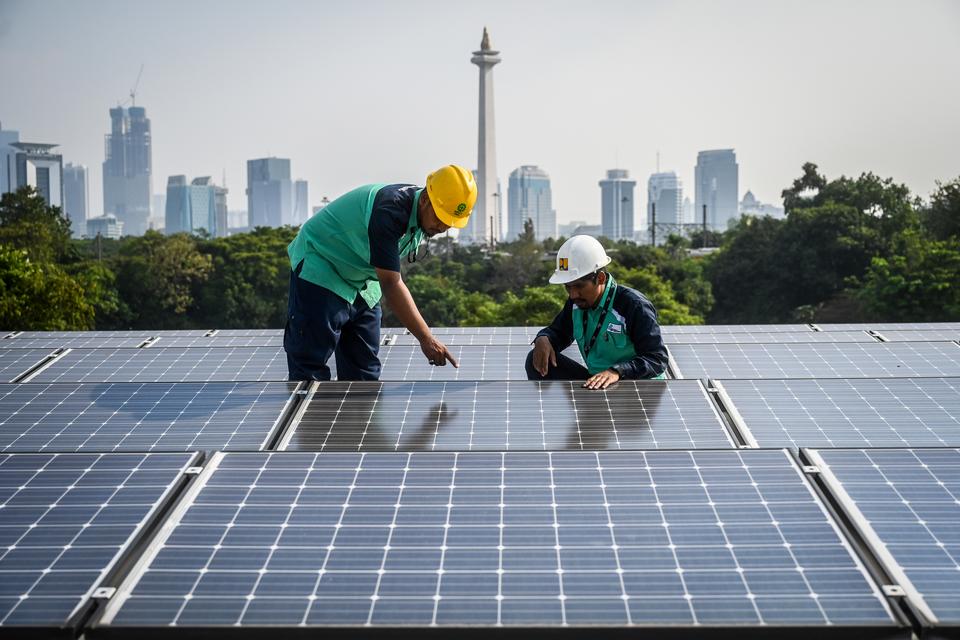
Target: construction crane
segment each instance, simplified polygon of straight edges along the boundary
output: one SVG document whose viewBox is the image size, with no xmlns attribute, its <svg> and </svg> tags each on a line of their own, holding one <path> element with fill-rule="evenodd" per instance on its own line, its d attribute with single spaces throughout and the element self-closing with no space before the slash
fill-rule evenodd
<svg viewBox="0 0 960 640">
<path fill-rule="evenodd" d="M 135 103 L 135 99 L 136 93 L 142 74 L 144 67 L 142 63 L 136 80 L 134 85 L 129 94 L 130 96 L 132 106 L 136 106 Z"/>
</svg>

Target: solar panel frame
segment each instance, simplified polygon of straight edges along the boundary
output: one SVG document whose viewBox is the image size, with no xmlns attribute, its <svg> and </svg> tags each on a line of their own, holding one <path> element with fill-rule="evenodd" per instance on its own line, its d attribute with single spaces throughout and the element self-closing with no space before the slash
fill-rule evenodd
<svg viewBox="0 0 960 640">
<path fill-rule="evenodd" d="M 55 349 L 0 349 L 0 383 L 11 383 L 17 381 L 43 363 L 56 355 Z"/>
<path fill-rule="evenodd" d="M 695 377 L 717 379 L 843 378 L 916 377 L 960 377 L 960 344 L 949 342 L 875 343 L 816 343 L 672 345 L 670 353 L 674 375 L 679 378 Z"/>
<path fill-rule="evenodd" d="M 526 345 L 532 347 L 532 343 L 540 329 L 533 329 L 532 332 L 526 333 L 520 331 L 505 333 L 455 333 L 434 335 L 447 346 L 485 346 L 508 345 Z M 384 344 L 391 346 L 416 346 L 420 343 L 415 336 L 409 334 L 385 335 Z"/>
<path fill-rule="evenodd" d="M 786 332 L 790 333 L 805 332 L 815 332 L 810 324 L 744 324 L 742 325 L 660 325 L 661 333 L 665 335 L 670 334 L 711 334 L 771 332 Z"/>
<path fill-rule="evenodd" d="M 146 339 L 158 336 L 172 336 L 176 335 L 187 336 L 204 336 L 209 330 L 106 330 L 102 331 L 90 330 L 82 331 L 21 331 L 8 339 L 14 340 L 28 338 L 56 338 L 60 339 L 85 338 L 137 338 Z"/>
<path fill-rule="evenodd" d="M 86 348 L 139 348 L 149 343 L 149 339 L 137 337 L 107 337 L 89 336 L 91 337 L 53 338 L 48 337 L 18 338 L 7 340 L 0 340 L 0 349 L 40 348 L 47 349 Z"/>
<path fill-rule="evenodd" d="M 960 448 L 944 447 L 940 448 L 882 448 L 862 449 L 852 448 L 830 449 L 805 448 L 800 452 L 815 468 L 824 485 L 876 559 L 902 592 L 904 598 L 927 631 L 923 636 L 933 638 L 956 637 L 960 632 L 960 562 L 956 532 L 960 523 L 960 484 L 958 480 Z M 946 598 L 942 595 L 925 596 L 910 577 L 924 580 L 928 586 L 939 588 L 944 586 L 939 580 L 931 583 L 931 575 L 921 575 L 918 569 L 937 572 L 953 579 L 945 585 L 953 589 Z M 948 503 L 956 520 L 938 519 L 933 507 L 938 501 Z M 916 482 L 917 475 L 896 467 L 908 461 L 922 469 L 921 482 Z M 868 471 L 863 483 L 852 475 L 846 477 L 846 468 L 857 469 Z M 929 463 L 934 461 L 937 471 L 948 471 L 947 477 L 938 476 Z M 920 567 L 905 565 L 902 559 L 920 563 Z M 930 561 L 938 564 L 932 568 L 922 566 Z M 949 537 L 946 543 L 938 537 L 944 533 Z M 905 484 L 913 485 L 906 491 Z"/>
<path fill-rule="evenodd" d="M 749 446 L 807 448 L 960 446 L 960 378 L 846 378 L 841 379 L 740 379 L 711 382 L 729 415 L 734 427 Z"/>
<path fill-rule="evenodd" d="M 542 326 L 479 326 L 475 327 L 430 327 L 431 333 L 438 337 L 442 336 L 457 335 L 489 335 L 508 336 L 516 333 L 525 334 L 531 330 L 536 332 L 542 329 Z M 409 335 L 411 331 L 401 328 L 386 329 L 401 334 L 405 334 Z"/>
<path fill-rule="evenodd" d="M 218 348 L 241 347 L 283 347 L 283 334 L 278 335 L 252 335 L 248 336 L 234 335 L 220 335 L 188 337 L 184 336 L 160 336 L 149 344 L 146 348 Z"/>
<path fill-rule="evenodd" d="M 802 332 L 761 332 L 694 333 L 663 334 L 665 344 L 721 344 L 730 343 L 734 344 L 767 343 L 820 343 L 843 342 L 859 342 L 866 343 L 878 341 L 875 337 L 865 331 L 835 332 L 816 332 L 812 331 Z"/>
<path fill-rule="evenodd" d="M 773 631 L 807 639 L 812 629 L 831 637 L 909 637 L 910 631 L 896 615 L 793 459 L 786 451 L 725 451 L 409 454 L 216 454 L 169 518 L 167 524 L 93 625 L 93 632 L 195 635 L 229 629 L 232 634 L 269 632 L 304 638 L 321 630 L 333 635 L 418 630 L 511 633 L 591 629 L 624 638 L 628 629 L 655 629 L 666 636 L 700 638 L 709 630 L 758 637 Z M 748 501 L 759 509 L 740 513 L 737 501 L 713 506 L 714 516 L 734 521 L 710 526 L 737 532 L 727 550 L 698 554 L 688 543 L 704 532 L 683 497 L 689 471 L 696 495 L 706 475 L 720 490 L 727 472 L 731 481 L 754 478 L 760 488 Z M 800 572 L 778 564 L 745 540 L 764 541 L 759 519 L 788 540 L 805 540 L 790 547 L 767 541 Z M 488 507 L 479 506 L 475 515 L 458 509 L 460 487 L 475 492 L 501 483 Z M 326 506 L 309 507 L 329 531 L 308 531 L 308 520 L 292 515 L 310 487 Z M 525 501 L 538 504 L 538 487 L 550 482 L 546 507 L 543 526 L 527 525 Z M 391 478 L 413 491 L 437 490 L 437 507 L 390 492 Z M 277 529 L 256 532 L 243 510 L 260 504 L 263 525 Z M 565 505 L 597 500 L 596 515 L 565 512 Z M 469 537 L 495 509 L 488 543 Z M 737 574 L 715 557 L 727 553 L 747 566 Z M 630 482 L 635 472 L 652 481 L 644 498 Z M 231 566 L 240 568 L 225 590 L 215 574 Z M 648 525 L 641 503 L 652 509 L 649 518 L 671 520 L 677 528 Z M 802 523 L 798 507 L 818 515 L 815 527 Z M 244 539 L 254 545 L 231 554 L 223 550 Z M 437 527 L 407 524 L 405 508 L 416 522 L 445 522 Z M 490 553 L 473 553 L 469 543 L 494 545 Z M 204 596 L 205 585 L 224 594 L 222 602 Z M 725 583 L 725 574 L 739 575 L 740 592 Z M 799 595 L 815 588 L 821 593 L 816 600 Z M 542 456 L 551 461 L 547 468 L 529 456 Z M 594 482 L 603 488 L 590 499 Z M 289 465 L 280 464 L 284 456 L 295 456 Z M 298 571 L 307 575 L 297 582 L 291 576 Z M 268 525 L 274 517 L 289 526 Z"/>
<path fill-rule="evenodd" d="M 949 330 L 955 331 L 960 330 L 960 322 L 878 322 L 874 323 L 829 323 L 814 325 L 821 331 L 854 330 L 863 330 L 881 332 L 887 331 L 904 330 L 926 331 Z"/>
<path fill-rule="evenodd" d="M 108 452 L 193 451 L 207 449 L 261 451 L 275 440 L 290 413 L 302 384 L 285 382 L 206 382 L 198 383 L 30 383 L 0 385 L 0 453 L 23 452 Z"/>
<path fill-rule="evenodd" d="M 277 449 L 283 451 L 454 451 L 698 449 L 736 448 L 736 444 L 701 381 L 645 380 L 620 382 L 606 390 L 584 390 L 580 382 L 555 381 L 491 382 L 335 382 L 315 383 L 287 427 Z"/>
<path fill-rule="evenodd" d="M 95 606 L 99 591 L 115 588 L 126 573 L 128 564 L 138 549 L 153 532 L 163 514 L 189 479 L 186 473 L 203 459 L 198 452 L 119 454 L 30 453 L 0 454 L 0 503 L 4 506 L 0 529 L 6 543 L 0 550 L 0 565 L 7 561 L 20 570 L 0 569 L 7 595 L 22 591 L 18 597 L 0 597 L 0 635 L 40 637 L 76 637 Z M 31 483 L 49 470 L 51 476 L 32 488 Z M 143 492 L 153 492 L 153 499 L 135 500 Z M 40 602 L 35 612 L 23 603 Z"/>
<path fill-rule="evenodd" d="M 30 382 L 245 382 L 287 381 L 288 373 L 285 353 L 282 348 L 267 347 L 181 348 L 157 348 L 138 349 L 67 349 L 22 381 Z"/>
<path fill-rule="evenodd" d="M 933 341 L 960 341 L 960 328 L 952 330 L 925 330 L 921 331 L 913 330 L 879 331 L 876 333 L 883 341 L 890 342 L 910 342 Z"/>
<path fill-rule="evenodd" d="M 217 329 L 209 332 L 209 337 L 244 337 L 248 336 L 259 337 L 284 336 L 284 331 L 283 327 L 278 329 Z"/>
</svg>

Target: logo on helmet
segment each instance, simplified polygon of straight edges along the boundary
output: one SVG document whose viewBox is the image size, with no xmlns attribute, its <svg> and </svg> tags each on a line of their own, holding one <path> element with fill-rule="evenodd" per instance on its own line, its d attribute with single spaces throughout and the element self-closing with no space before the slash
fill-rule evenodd
<svg viewBox="0 0 960 640">
<path fill-rule="evenodd" d="M 466 208 L 467 208 L 465 203 L 460 203 L 456 208 L 456 213 L 461 217 L 466 210 Z"/>
<path fill-rule="evenodd" d="M 562 258 L 558 258 L 558 271 L 568 271 L 568 258 L 564 257 Z"/>
</svg>

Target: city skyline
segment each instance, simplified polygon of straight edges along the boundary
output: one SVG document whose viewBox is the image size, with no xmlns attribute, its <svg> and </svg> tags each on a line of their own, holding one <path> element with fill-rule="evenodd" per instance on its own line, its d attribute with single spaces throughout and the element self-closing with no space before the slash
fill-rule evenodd
<svg viewBox="0 0 960 640">
<path fill-rule="evenodd" d="M 190 3 L 191 21 L 169 29 L 170 39 L 149 38 L 180 15 L 176 7 L 132 6 L 110 1 L 89 5 L 55 1 L 32 3 L 14 0 L 0 8 L 0 51 L 6 60 L 0 120 L 24 139 L 58 144 L 65 162 L 88 166 L 90 216 L 101 214 L 103 138 L 108 128 L 107 110 L 128 99 L 141 62 L 145 69 L 136 97 L 153 122 L 153 196 L 171 175 L 227 175 L 230 209 L 244 209 L 245 161 L 273 155 L 291 158 L 310 185 L 311 208 L 364 182 L 420 182 L 438 164 L 453 162 L 476 167 L 476 68 L 466 59 L 485 23 L 498 49 L 506 51 L 510 63 L 497 71 L 497 161 L 501 183 L 512 168 L 534 163 L 550 170 L 559 222 L 600 220 L 596 181 L 609 167 L 623 167 L 642 180 L 655 171 L 658 150 L 663 170 L 674 170 L 690 186 L 699 150 L 734 147 L 740 166 L 740 198 L 748 188 L 763 202 L 779 203 L 779 192 L 800 174 L 801 163 L 812 160 L 830 177 L 870 171 L 906 184 L 921 198 L 960 172 L 952 142 L 960 137 L 960 88 L 942 79 L 957 76 L 960 44 L 954 36 L 960 9 L 955 3 L 931 1 L 906 7 L 890 2 L 871 3 L 869 12 L 850 4 L 831 5 L 829 22 L 815 6 L 798 14 L 759 3 L 601 3 L 588 9 L 559 4 L 530 9 L 543 24 L 534 32 L 508 3 L 491 2 L 478 12 L 457 10 L 438 3 L 418 3 L 412 12 L 377 1 L 363 10 L 369 17 L 358 22 L 359 8 L 323 7 L 287 2 L 265 7 L 254 4 Z M 924 87 L 923 101 L 910 91 L 886 93 L 897 76 Z M 426 44 L 406 37 L 414 26 L 443 34 Z M 57 47 L 32 48 L 29 34 L 40 31 Z M 357 46 L 359 28 L 376 34 L 375 46 Z M 651 86 L 670 87 L 669 102 L 648 93 Z M 70 96 L 70 118 L 62 118 L 63 95 Z M 617 24 L 605 24 L 604 14 L 616 9 Z M 682 35 L 683 46 L 664 49 Z M 817 32 L 817 47 L 811 48 L 809 34 Z M 38 77 L 58 78 L 56 83 L 36 82 Z M 612 84 L 619 75 L 636 79 Z M 348 56 L 323 56 L 330 49 Z"/>
</svg>

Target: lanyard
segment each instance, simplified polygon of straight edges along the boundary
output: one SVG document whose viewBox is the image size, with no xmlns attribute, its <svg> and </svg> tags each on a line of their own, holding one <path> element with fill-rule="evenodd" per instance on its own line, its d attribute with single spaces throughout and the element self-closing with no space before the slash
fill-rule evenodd
<svg viewBox="0 0 960 640">
<path fill-rule="evenodd" d="M 589 357 L 589 353 L 595 344 L 606 318 L 614 298 L 616 286 L 611 277 L 605 291 L 606 297 L 601 309 L 597 324 L 591 338 L 584 348 L 584 357 L 585 361 Z M 584 337 L 586 336 L 588 317 L 589 310 L 583 312 L 582 321 L 582 329 Z"/>
</svg>

